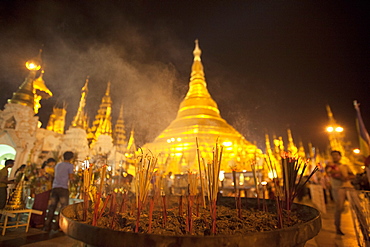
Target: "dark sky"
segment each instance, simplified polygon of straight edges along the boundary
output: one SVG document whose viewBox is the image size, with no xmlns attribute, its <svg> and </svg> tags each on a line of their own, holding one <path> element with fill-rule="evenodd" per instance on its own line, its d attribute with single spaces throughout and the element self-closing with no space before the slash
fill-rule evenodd
<svg viewBox="0 0 370 247">
<path fill-rule="evenodd" d="M 139 144 L 151 141 L 175 118 L 179 104 L 187 90 L 195 38 L 199 39 L 209 92 L 218 104 L 222 116 L 248 139 L 263 148 L 265 132 L 286 136 L 286 128 L 291 127 L 295 141 L 311 142 L 322 149 L 328 144 L 324 129 L 328 121 L 324 105 L 329 104 L 338 122 L 345 128 L 347 138 L 357 147 L 357 136 L 355 126 L 355 114 L 352 101 L 356 99 L 360 102 L 365 124 L 370 130 L 370 60 L 370 23 L 369 19 L 370 9 L 366 1 L 149 1 L 67 1 L 32 1 L 2 0 L 0 4 L 0 103 L 2 107 L 22 82 L 27 73 L 24 62 L 37 55 L 39 49 L 43 46 L 44 78 L 55 97 L 43 102 L 39 116 L 45 126 L 54 105 L 67 104 L 67 126 L 78 108 L 80 91 L 86 76 L 90 75 L 90 87 L 87 110 L 92 120 L 96 112 L 108 80 L 112 81 L 113 117 L 115 123 L 120 106 L 123 102 L 127 132 L 134 125 Z"/>
</svg>

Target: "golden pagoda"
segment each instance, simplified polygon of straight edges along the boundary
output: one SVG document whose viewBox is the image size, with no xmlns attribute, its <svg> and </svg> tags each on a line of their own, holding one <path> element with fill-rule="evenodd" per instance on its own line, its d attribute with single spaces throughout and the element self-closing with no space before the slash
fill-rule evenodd
<svg viewBox="0 0 370 247">
<path fill-rule="evenodd" d="M 57 133 L 64 134 L 65 122 L 66 110 L 66 106 L 62 106 L 64 107 L 62 108 L 53 107 L 53 113 L 50 115 L 48 123 L 46 129 Z"/>
<path fill-rule="evenodd" d="M 14 93 L 12 99 L 8 99 L 8 103 L 24 105 L 24 106 L 28 106 L 34 109 L 35 103 L 34 86 L 33 86 L 37 71 L 41 69 L 42 60 L 41 59 L 41 49 L 39 55 L 39 56 L 26 62 L 26 66 L 29 71 L 29 73 L 25 80 L 21 85 L 18 90 Z"/>
<path fill-rule="evenodd" d="M 6 205 L 4 209 L 7 210 L 20 210 L 25 208 L 25 203 L 23 197 L 24 199 L 23 191 L 24 179 L 24 175 L 23 175 L 20 181 L 17 185 L 15 190 L 12 193 L 9 198 L 9 200 Z"/>
<path fill-rule="evenodd" d="M 88 127 L 87 115 L 85 112 L 86 99 L 88 91 L 88 87 L 89 77 L 87 77 L 84 85 L 81 90 L 81 96 L 78 109 L 76 114 L 71 124 L 71 127 L 84 129 L 85 130 L 87 131 Z"/>
<path fill-rule="evenodd" d="M 119 116 L 116 123 L 114 131 L 113 140 L 114 138 L 114 143 L 118 151 L 122 153 L 125 151 L 126 147 L 126 135 L 124 122 L 123 113 L 123 104 L 122 104 L 120 109 Z"/>
<path fill-rule="evenodd" d="M 106 112 L 105 117 L 101 119 L 97 129 L 95 133 L 95 137 L 96 139 L 101 135 L 107 135 L 112 136 L 112 131 L 111 114 L 111 106 L 108 106 L 106 110 Z"/>
<path fill-rule="evenodd" d="M 196 138 L 198 138 L 199 146 L 202 158 L 207 162 L 212 159 L 212 151 L 216 142 L 224 146 L 221 169 L 226 171 L 230 170 L 230 164 L 236 164 L 240 167 L 247 166 L 261 151 L 254 145 L 249 142 L 220 116 L 220 112 L 216 103 L 212 98 L 208 91 L 201 59 L 201 52 L 197 39 L 193 53 L 194 57 L 191 74 L 188 93 L 180 105 L 176 119 L 151 143 L 144 145 L 155 154 L 159 154 L 158 163 L 162 169 L 168 172 L 185 172 L 189 170 L 197 170 L 198 166 L 196 152 Z"/>
<path fill-rule="evenodd" d="M 103 97 L 96 116 L 88 135 L 89 142 L 92 143 L 96 141 L 99 135 L 103 132 L 110 135 L 112 134 L 111 125 L 111 111 L 112 101 L 110 95 L 110 82 L 108 82 L 107 88 L 104 96 Z M 110 125 L 110 131 L 109 128 L 109 123 Z M 107 111 L 109 111 L 108 113 L 107 115 Z"/>
</svg>

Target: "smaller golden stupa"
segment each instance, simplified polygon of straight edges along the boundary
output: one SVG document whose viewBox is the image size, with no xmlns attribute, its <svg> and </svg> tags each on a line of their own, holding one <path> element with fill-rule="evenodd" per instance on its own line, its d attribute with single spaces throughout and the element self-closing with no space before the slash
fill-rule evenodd
<svg viewBox="0 0 370 247">
<path fill-rule="evenodd" d="M 25 203 L 23 199 L 23 189 L 24 179 L 24 175 L 23 175 L 20 181 L 17 185 L 15 191 L 11 194 L 8 202 L 4 209 L 7 210 L 20 210 L 25 209 Z"/>
</svg>

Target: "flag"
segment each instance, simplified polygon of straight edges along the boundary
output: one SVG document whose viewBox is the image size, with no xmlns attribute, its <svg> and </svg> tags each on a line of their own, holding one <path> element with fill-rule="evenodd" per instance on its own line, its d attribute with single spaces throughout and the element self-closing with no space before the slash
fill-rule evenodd
<svg viewBox="0 0 370 247">
<path fill-rule="evenodd" d="M 357 116 L 357 122 L 356 120 L 359 137 L 360 148 L 361 152 L 365 158 L 369 156 L 370 154 L 370 138 L 365 126 L 363 122 L 359 106 L 359 103 L 356 101 L 354 101 L 354 106 L 356 110 Z"/>
</svg>

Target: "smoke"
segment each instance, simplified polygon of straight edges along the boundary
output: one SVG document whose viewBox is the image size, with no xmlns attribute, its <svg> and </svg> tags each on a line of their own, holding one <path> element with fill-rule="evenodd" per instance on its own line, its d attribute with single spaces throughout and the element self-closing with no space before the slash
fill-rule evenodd
<svg viewBox="0 0 370 247">
<path fill-rule="evenodd" d="M 111 81 L 111 89 L 113 124 L 115 124 L 122 103 L 124 108 L 124 116 L 127 134 L 134 127 L 139 145 L 152 141 L 160 132 L 166 128 L 175 117 L 181 98 L 179 93 L 185 85 L 179 83 L 177 68 L 170 62 L 179 58 L 181 43 L 171 37 L 170 32 L 162 28 L 156 30 L 144 30 L 139 23 L 133 23 L 123 14 L 119 14 L 115 8 L 104 5 L 107 9 L 100 10 L 95 7 L 87 9 L 92 12 L 88 15 L 83 7 L 79 9 L 68 8 L 56 2 L 41 1 L 34 5 L 17 9 L 17 15 L 23 16 L 18 23 L 12 21 L 13 29 L 4 29 L 0 44 L 5 50 L 0 55 L 0 62 L 6 65 L 1 67 L 1 88 L 8 91 L 1 103 L 5 104 L 6 98 L 11 98 L 11 94 L 21 83 L 27 72 L 22 63 L 27 60 L 37 55 L 38 50 L 43 43 L 43 59 L 45 72 L 44 79 L 46 84 L 54 95 L 51 99 L 41 101 L 42 107 L 39 114 L 40 119 L 45 127 L 54 105 L 67 104 L 67 112 L 66 127 L 67 129 L 77 110 L 81 89 L 85 82 L 86 76 L 90 77 L 86 108 L 91 122 L 93 120 L 106 90 L 107 82 Z M 190 49 L 188 59 L 190 64 L 192 58 Z M 112 17 L 106 16 L 109 12 L 113 12 Z"/>
</svg>

